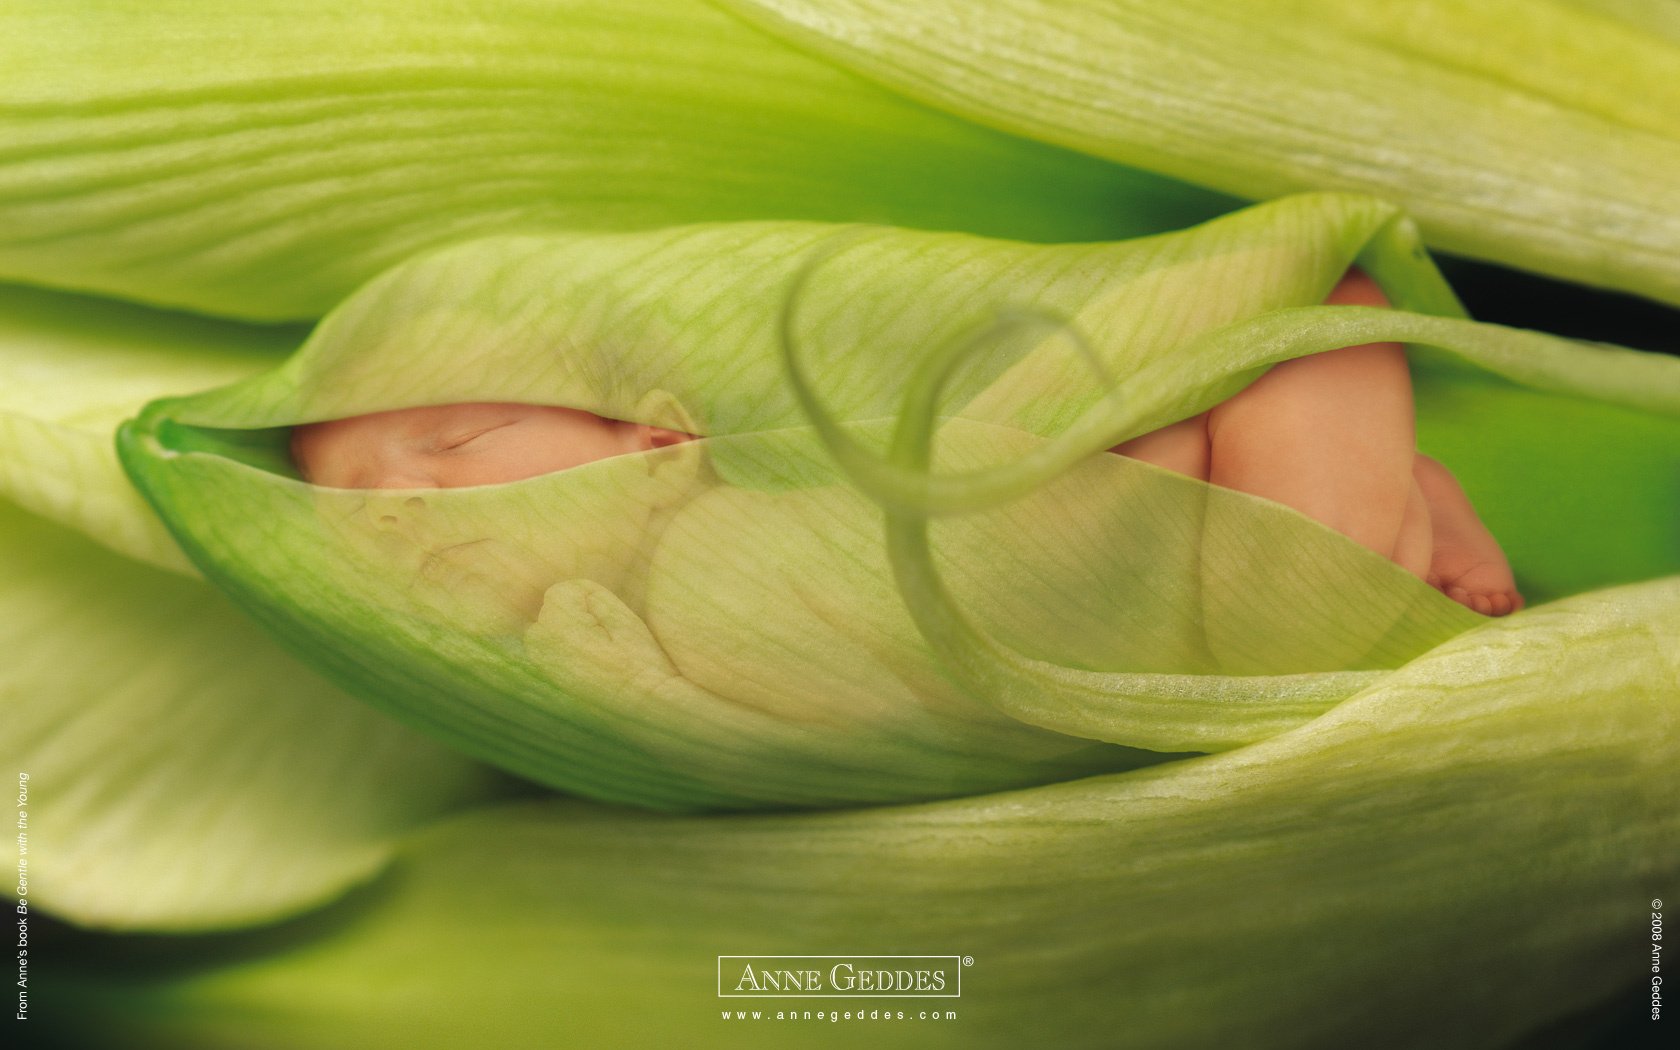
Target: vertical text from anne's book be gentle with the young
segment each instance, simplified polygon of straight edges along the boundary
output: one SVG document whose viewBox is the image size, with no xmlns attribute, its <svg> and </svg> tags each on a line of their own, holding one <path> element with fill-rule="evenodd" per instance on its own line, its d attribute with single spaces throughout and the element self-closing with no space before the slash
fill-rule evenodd
<svg viewBox="0 0 1680 1050">
<path fill-rule="evenodd" d="M 29 825 L 28 804 L 29 774 L 21 771 L 18 776 L 18 787 L 16 804 L 17 866 L 15 885 L 17 922 L 17 957 L 18 969 L 17 983 L 18 993 L 16 1021 L 28 1021 L 28 943 L 29 939 L 28 908 L 28 829 Z"/>
</svg>

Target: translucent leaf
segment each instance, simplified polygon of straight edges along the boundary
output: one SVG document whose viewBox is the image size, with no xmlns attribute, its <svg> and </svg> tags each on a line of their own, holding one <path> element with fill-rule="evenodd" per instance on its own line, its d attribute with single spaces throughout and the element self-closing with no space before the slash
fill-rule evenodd
<svg viewBox="0 0 1680 1050">
<path fill-rule="evenodd" d="M 366 279 L 423 249 L 486 234 L 561 229 L 634 229 L 705 220 L 791 218 L 883 221 L 1035 239 L 1098 239 L 1172 228 L 1230 207 L 1220 195 L 977 127 L 919 106 L 788 46 L 699 0 L 515 0 L 511 2 L 250 0 L 230 5 L 164 0 L 139 10 L 101 0 L 11 3 L 0 17 L 0 66 L 6 77 L 0 135 L 0 277 L 259 319 L 318 317 Z"/>
<path fill-rule="evenodd" d="M 1251 743 L 1301 724 L 1477 622 L 1477 618 L 1386 560 L 1293 511 L 1094 452 L 1222 401 L 1277 360 L 1377 338 L 1414 338 L 1438 348 L 1416 358 L 1443 404 L 1424 410 L 1423 446 L 1478 479 L 1559 460 L 1551 483 L 1577 494 L 1517 567 L 1533 598 L 1680 571 L 1680 550 L 1660 524 L 1680 500 L 1680 363 L 1406 311 L 1313 308 L 1355 258 L 1381 278 L 1398 303 L 1451 314 L 1457 307 L 1390 205 L 1325 194 L 1273 202 L 1179 234 L 1106 245 L 1043 246 L 889 229 L 853 231 L 807 281 L 790 335 L 784 305 L 814 248 L 834 245 L 835 228 L 794 223 L 707 226 L 632 235 L 499 239 L 461 246 L 394 271 L 338 310 L 285 367 L 216 393 L 157 403 L 123 433 L 125 464 L 199 566 L 298 653 L 365 698 L 483 758 L 558 788 L 669 809 L 896 801 L 1003 788 Z M 285 426 L 383 409 L 468 400 L 557 404 L 707 435 L 706 440 L 496 487 L 418 491 L 325 490 L 298 481 L 284 452 Z M 893 520 L 890 567 L 878 510 L 849 484 L 870 474 L 830 455 L 839 419 L 867 459 L 877 455 L 921 359 L 1003 305 L 1068 319 L 1124 394 L 1121 404 L 1059 338 L 1019 347 L 959 376 L 945 403 L 937 470 L 1022 469 L 1040 489 L 1018 503 L 939 523 L 930 555 L 970 633 L 955 635 L 937 619 L 943 597 L 906 580 L 905 538 L 926 522 Z M 1532 513 L 1532 493 L 1493 485 L 1485 509 L 1498 520 Z M 1479 436 L 1481 399 L 1510 419 L 1512 434 Z M 783 372 L 784 337 L 796 343 L 807 403 Z M 937 496 L 972 483 L 914 477 Z M 1547 414 L 1553 404 L 1576 428 L 1561 433 Z"/>
<path fill-rule="evenodd" d="M 1106 446 L 1113 433 L 1100 428 L 1094 445 L 1074 429 L 1006 469 L 937 481 L 925 472 L 931 434 L 925 411 L 917 412 L 941 363 L 934 357 L 917 369 L 894 440 L 890 467 L 842 454 L 850 472 L 886 509 L 894 571 L 919 628 L 960 681 L 1024 722 L 1079 735 L 1149 747 L 1190 739 L 1229 746 L 1251 740 L 1250 704 L 1287 712 L 1289 703 L 1347 693 L 1350 684 L 1334 674 L 1312 679 L 1147 684 L 1133 675 L 1089 670 L 1084 662 L 1037 660 L 974 624 L 938 577 L 928 542 L 929 512 L 939 510 L 942 494 L 973 508 L 1010 497 L 1014 488 L 1053 476 L 1067 456 L 1042 455 L 1058 444 L 1077 452 Z M 1680 569 L 1680 535 L 1674 530 L 1677 471 L 1670 437 L 1653 457 L 1642 440 L 1673 428 L 1680 413 L 1680 371 L 1672 360 L 1604 347 L 1576 346 L 1552 337 L 1463 321 L 1362 307 L 1283 310 L 1206 334 L 1180 351 L 1186 361 L 1237 360 L 1287 347 L 1295 356 L 1380 341 L 1407 341 L 1452 350 L 1445 363 L 1473 364 L 1567 405 L 1555 415 L 1604 427 L 1573 430 L 1559 443 L 1558 419 L 1516 421 L 1516 431 L 1534 433 L 1530 453 L 1561 445 L 1567 457 L 1583 439 L 1595 445 L 1586 455 L 1617 480 L 1619 508 L 1632 509 L 1642 487 L 1650 497 L 1649 513 L 1622 527 L 1596 504 L 1564 527 L 1590 530 L 1583 538 L 1552 530 L 1562 567 L 1587 550 L 1601 555 L 1587 571 L 1598 585 L 1614 581 L 1636 548 L 1644 564 L 1632 578 Z M 1235 497 L 1206 488 L 1200 518 L 1201 627 L 1229 673 L 1243 652 L 1253 659 L 1299 659 L 1304 652 L 1330 653 L 1357 640 L 1320 667 L 1355 667 L 1379 658 L 1370 635 L 1348 632 L 1349 623 L 1394 624 L 1384 641 L 1403 644 L 1399 623 L 1350 570 L 1320 573 L 1331 561 L 1240 513 L 1217 513 Z M 843 454 L 848 443 L 807 388 L 803 393 L 830 448 Z M 923 480 L 923 496 L 908 500 L 890 483 L 893 466 Z M 1154 550 L 1149 562 L 1179 580 L 1196 577 L 1197 562 L 1162 559 Z M 1539 557 L 1540 595 L 1554 594 Z M 1323 607 L 1313 600 L 1321 590 L 1337 596 Z M 1149 519 L 1154 508 L 1143 503 L 1135 511 Z M 988 486 L 1003 493 L 977 500 Z M 1390 564 L 1390 574 L 1413 581 Z M 1123 621 L 1109 615 L 1108 630 Z"/>
<path fill-rule="evenodd" d="M 489 795 L 493 781 L 482 768 L 365 708 L 289 658 L 210 587 L 179 576 L 197 574 L 120 470 L 112 441 L 116 424 L 152 397 L 226 383 L 280 362 L 301 333 L 214 322 L 62 294 L 0 288 L 0 497 L 0 558 L 0 708 L 6 728 L 0 750 L 8 767 L 31 775 L 31 901 L 83 925 L 131 929 L 201 929 L 269 920 L 318 905 L 381 870 L 396 835 L 435 815 Z M 7 838 L 8 864 L 20 844 Z"/>
<path fill-rule="evenodd" d="M 1569 0 L 1576 6 L 1609 15 L 1637 28 L 1660 34 L 1680 43 L 1680 7 L 1671 0 Z"/>
<path fill-rule="evenodd" d="M 1432 247 L 1680 304 L 1680 64 L 1671 5 L 1605 0 L 1412 0 L 1377 5 L 1314 0 L 1262 3 L 1016 0 L 942 0 L 907 6 L 886 0 L 723 0 L 724 7 L 897 91 L 982 124 L 1253 199 L 1309 190 L 1350 190 L 1384 196 L 1414 216 Z"/>
<path fill-rule="evenodd" d="M 1237 751 L 1145 770 L 954 802 L 843 813 L 678 819 L 551 803 L 475 813 L 413 837 L 393 875 L 357 903 L 293 927 L 285 938 L 218 943 L 221 961 L 200 959 L 204 944 L 134 949 L 128 959 L 73 982 L 86 1030 L 168 1047 L 523 1047 L 543 1043 L 743 1047 L 828 1038 L 882 1047 L 1349 1046 L 1392 1041 L 1474 1049 L 1499 1046 L 1626 987 L 1631 919 L 1642 929 L 1645 903 L 1680 876 L 1680 706 L 1680 583 L 1671 579 L 1570 598 L 1465 632 L 1306 726 Z M 717 955 L 865 953 L 967 955 L 959 999 L 719 999 Z M 905 1021 L 814 1018 L 817 1010 L 909 1010 Z M 917 1017 L 932 1008 L 956 1010 L 955 1022 Z M 812 1011 L 812 1020 L 775 1020 L 777 1010 Z"/>
<path fill-rule="evenodd" d="M 183 574 L 196 575 L 153 513 L 138 496 L 117 463 L 113 441 L 115 426 L 153 398 L 226 384 L 272 366 L 302 339 L 296 330 L 244 326 L 143 309 L 90 298 L 0 286 L 0 495 L 39 515 L 79 531 L 119 553 Z"/>
<path fill-rule="evenodd" d="M 0 705 L 6 728 L 0 747 L 7 768 L 29 774 L 28 897 L 33 905 L 82 925 L 126 929 L 207 929 L 272 920 L 319 905 L 381 871 L 397 836 L 430 818 L 492 795 L 496 782 L 480 767 L 359 704 L 286 656 L 208 586 L 129 561 L 8 506 L 0 505 Z M 0 850 L 10 871 L 24 840 L 7 836 Z"/>
</svg>

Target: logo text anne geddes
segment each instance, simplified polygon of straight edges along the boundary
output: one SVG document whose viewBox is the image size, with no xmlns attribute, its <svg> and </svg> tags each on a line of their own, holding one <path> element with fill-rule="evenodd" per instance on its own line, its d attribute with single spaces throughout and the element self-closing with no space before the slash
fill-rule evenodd
<svg viewBox="0 0 1680 1050">
<path fill-rule="evenodd" d="M 960 997 L 960 969 L 970 961 L 958 956 L 718 956 L 718 995 L 724 997 Z"/>
</svg>

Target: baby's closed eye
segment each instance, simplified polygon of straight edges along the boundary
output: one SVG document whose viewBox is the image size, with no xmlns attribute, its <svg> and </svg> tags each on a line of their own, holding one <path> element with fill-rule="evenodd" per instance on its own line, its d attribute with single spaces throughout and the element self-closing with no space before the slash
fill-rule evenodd
<svg viewBox="0 0 1680 1050">
<path fill-rule="evenodd" d="M 400 409 L 299 426 L 292 437 L 293 456 L 304 479 L 331 487 L 458 487 L 499 484 L 564 470 L 609 457 L 659 448 L 690 439 L 693 435 L 630 423 L 574 408 L 513 403 L 462 403 Z"/>
<path fill-rule="evenodd" d="M 442 434 L 433 444 L 430 451 L 437 453 L 467 449 L 480 439 L 492 433 L 515 425 L 516 419 L 487 425 L 479 425 Z"/>
</svg>

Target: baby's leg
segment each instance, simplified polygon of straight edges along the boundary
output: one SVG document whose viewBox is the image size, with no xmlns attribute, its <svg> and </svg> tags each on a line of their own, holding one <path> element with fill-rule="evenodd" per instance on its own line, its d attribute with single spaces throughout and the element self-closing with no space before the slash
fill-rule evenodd
<svg viewBox="0 0 1680 1050">
<path fill-rule="evenodd" d="M 1146 462 L 1205 481 L 1209 478 L 1210 445 L 1206 425 L 1208 416 L 1205 412 L 1114 446 L 1108 451 Z"/>
<path fill-rule="evenodd" d="M 1508 562 L 1494 537 L 1484 526 L 1456 479 L 1439 463 L 1420 454 L 1415 457 L 1414 478 L 1429 507 L 1432 524 L 1433 550 L 1426 580 L 1463 605 L 1485 615 L 1502 616 L 1523 608 L 1524 600 L 1518 592 Z"/>
<path fill-rule="evenodd" d="M 1523 606 L 1504 556 L 1457 483 L 1441 465 L 1416 453 L 1410 379 L 1402 348 L 1393 342 L 1344 348 L 1279 364 L 1231 399 L 1202 414 L 1132 440 L 1111 450 L 1230 488 L 1257 494 L 1294 507 L 1391 559 L 1467 607 L 1487 615 L 1504 615 Z M 1373 281 L 1352 270 L 1325 301 L 1332 304 L 1389 305 Z"/>
<path fill-rule="evenodd" d="M 1234 397 L 1210 410 L 1206 419 L 1210 449 L 1209 482 L 1255 494 L 1292 507 L 1423 576 L 1428 563 L 1429 522 L 1426 503 L 1414 491 L 1415 434 L 1410 379 L 1403 348 L 1398 343 L 1376 343 L 1343 348 L 1280 363 Z M 1332 304 L 1388 305 L 1374 281 L 1352 270 L 1326 301 Z"/>
</svg>

